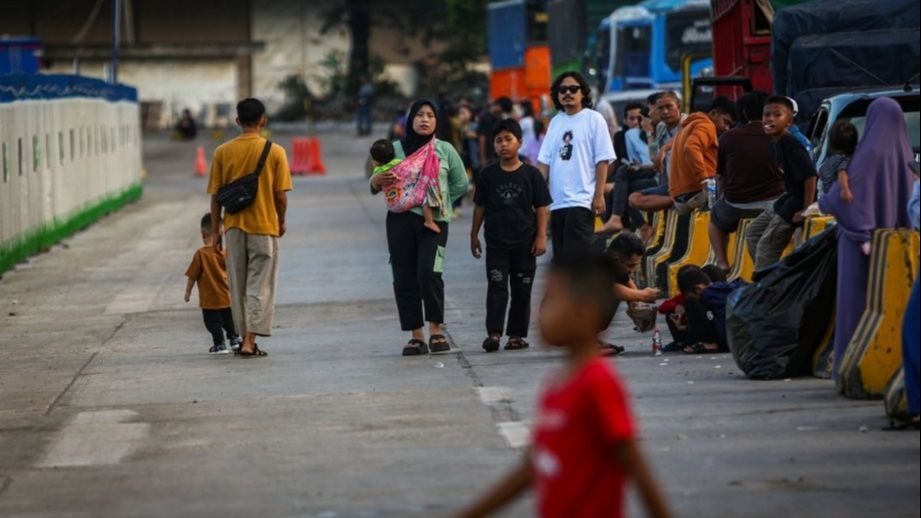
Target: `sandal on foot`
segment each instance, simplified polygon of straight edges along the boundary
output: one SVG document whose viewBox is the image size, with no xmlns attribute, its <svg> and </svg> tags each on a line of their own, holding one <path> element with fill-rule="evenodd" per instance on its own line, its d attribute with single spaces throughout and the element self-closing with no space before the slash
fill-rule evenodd
<svg viewBox="0 0 921 518">
<path fill-rule="evenodd" d="M 916 431 L 921 430 L 921 424 L 917 415 L 908 420 L 894 419 L 890 420 L 890 424 L 888 427 L 882 428 L 882 431 Z"/>
<path fill-rule="evenodd" d="M 446 352 L 450 351 L 450 345 L 445 335 L 439 334 L 435 334 L 430 336 L 429 343 L 429 348 L 432 353 L 437 353 Z"/>
<path fill-rule="evenodd" d="M 495 352 L 499 349 L 501 344 L 499 340 L 490 336 L 483 341 L 482 348 L 488 353 Z"/>
<path fill-rule="evenodd" d="M 423 340 L 415 339 L 411 339 L 404 347 L 402 351 L 402 356 L 414 356 L 426 354 L 428 353 L 428 348 Z"/>
<path fill-rule="evenodd" d="M 703 343 L 699 342 L 692 345 L 686 346 L 682 351 L 686 354 L 710 354 L 719 352 L 719 348 L 708 349 Z"/>
<path fill-rule="evenodd" d="M 269 354 L 262 350 L 258 346 L 254 344 L 253 351 L 249 352 L 246 351 L 241 348 L 239 356 L 244 357 L 264 357 Z"/>
<path fill-rule="evenodd" d="M 599 348 L 602 356 L 615 356 L 621 354 L 625 351 L 625 347 L 603 342 L 601 342 Z"/>
<path fill-rule="evenodd" d="M 508 340 L 505 346 L 505 350 L 521 350 L 529 348 L 530 346 L 528 342 L 521 338 L 515 337 Z"/>
</svg>

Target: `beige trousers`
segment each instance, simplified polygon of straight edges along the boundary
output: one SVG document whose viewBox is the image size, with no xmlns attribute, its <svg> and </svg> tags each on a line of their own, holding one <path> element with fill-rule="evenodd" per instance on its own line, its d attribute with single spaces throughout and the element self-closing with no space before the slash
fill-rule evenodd
<svg viewBox="0 0 921 518">
<path fill-rule="evenodd" d="M 227 256 L 226 260 L 231 298 L 231 307 L 236 330 L 242 338 L 249 332 L 261 336 L 271 336 L 274 315 L 277 284 L 278 252 L 278 238 L 273 236 L 249 234 L 235 227 L 226 231 L 224 238 Z"/>
</svg>

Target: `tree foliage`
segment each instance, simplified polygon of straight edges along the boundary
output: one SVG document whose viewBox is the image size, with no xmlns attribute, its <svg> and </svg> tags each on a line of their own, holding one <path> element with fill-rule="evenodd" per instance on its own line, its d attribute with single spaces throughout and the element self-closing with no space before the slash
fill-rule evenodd
<svg viewBox="0 0 921 518">
<path fill-rule="evenodd" d="M 391 0 L 387 2 L 372 2 L 368 0 L 343 0 L 326 11 L 324 18 L 324 31 L 343 23 L 349 27 L 352 39 L 345 89 L 349 93 L 357 92 L 360 76 L 372 74 L 373 55 L 368 48 L 371 34 L 375 26 L 393 26 L 402 28 L 402 32 L 410 34 L 427 45 L 437 41 L 443 50 L 427 57 L 423 62 L 446 70 L 449 75 L 462 75 L 468 63 L 478 59 L 485 53 L 486 0 L 439 0 L 424 2 L 413 0 Z"/>
</svg>

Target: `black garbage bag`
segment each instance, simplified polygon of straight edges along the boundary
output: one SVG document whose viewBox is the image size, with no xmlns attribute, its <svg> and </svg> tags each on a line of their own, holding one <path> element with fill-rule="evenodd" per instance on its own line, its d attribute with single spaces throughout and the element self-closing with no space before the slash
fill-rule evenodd
<svg viewBox="0 0 921 518">
<path fill-rule="evenodd" d="M 738 289 L 731 294 L 727 302 L 727 331 L 730 350 L 740 369 L 751 379 L 775 379 L 811 375 L 812 358 L 827 329 L 827 324 L 834 315 L 837 267 L 837 230 L 832 227 L 804 243 L 785 259 L 759 272 L 754 284 Z"/>
</svg>

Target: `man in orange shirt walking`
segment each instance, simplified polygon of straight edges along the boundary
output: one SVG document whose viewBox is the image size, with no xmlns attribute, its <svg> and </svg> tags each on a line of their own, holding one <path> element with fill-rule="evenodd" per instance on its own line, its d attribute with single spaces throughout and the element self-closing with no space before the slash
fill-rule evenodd
<svg viewBox="0 0 921 518">
<path fill-rule="evenodd" d="M 243 338 L 240 355 L 246 357 L 259 357 L 267 355 L 256 344 L 256 336 L 271 336 L 274 313 L 278 263 L 278 241 L 286 232 L 287 191 L 293 189 L 285 150 L 277 144 L 269 144 L 260 135 L 267 123 L 265 106 L 258 99 L 248 98 L 237 103 L 237 121 L 243 131 L 242 135 L 218 147 L 214 154 L 207 191 L 211 194 L 212 238 L 216 249 L 220 250 L 223 246 L 217 226 L 220 222 L 222 209 L 217 196 L 220 188 L 256 171 L 266 146 L 270 146 L 257 180 L 257 189 L 252 203 L 236 213 L 227 213 L 223 219 L 225 230 L 224 239 L 227 251 L 227 266 L 233 317 L 237 330 Z"/>
</svg>

